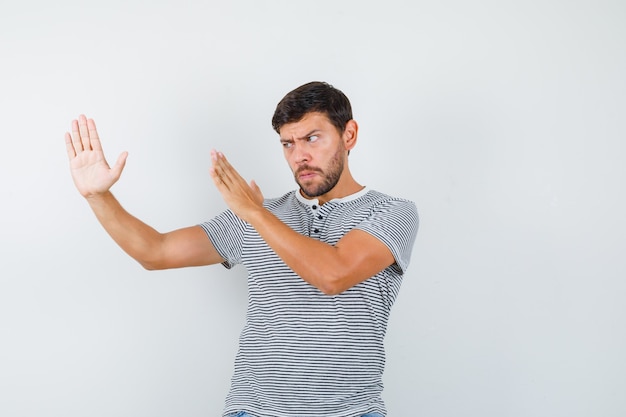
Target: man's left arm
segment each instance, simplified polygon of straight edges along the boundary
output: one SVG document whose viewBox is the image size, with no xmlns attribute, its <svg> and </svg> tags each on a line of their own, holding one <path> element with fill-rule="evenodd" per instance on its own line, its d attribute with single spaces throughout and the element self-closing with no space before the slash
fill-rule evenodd
<svg viewBox="0 0 626 417">
<path fill-rule="evenodd" d="M 263 210 L 254 211 L 247 220 L 274 251 L 293 271 L 306 281 L 328 295 L 338 294 L 373 276 L 382 270 L 393 264 L 395 260 L 389 248 L 381 241 L 367 232 L 356 229 L 351 230 L 334 245 L 328 244 L 300 234 L 296 232 L 283 223 L 264 207 Z"/>
<path fill-rule="evenodd" d="M 249 184 L 242 178 L 221 153 L 212 151 L 212 162 L 211 175 L 216 186 L 231 210 L 242 219 L 252 225 L 259 234 L 281 259 L 300 277 L 326 294 L 331 295 L 338 294 L 371 277 L 394 263 L 395 259 L 389 247 L 379 239 L 364 231 L 356 229 L 349 232 L 334 245 L 331 245 L 297 233 L 281 221 L 263 206 L 263 195 L 254 181 Z"/>
</svg>

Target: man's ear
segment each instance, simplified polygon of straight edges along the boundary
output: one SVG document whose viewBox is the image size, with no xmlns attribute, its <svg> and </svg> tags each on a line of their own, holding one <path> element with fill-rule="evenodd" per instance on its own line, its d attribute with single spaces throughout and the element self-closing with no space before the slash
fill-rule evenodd
<svg viewBox="0 0 626 417">
<path fill-rule="evenodd" d="M 352 119 L 347 122 L 345 128 L 343 135 L 343 139 L 345 144 L 345 149 L 349 151 L 356 146 L 357 139 L 358 133 L 358 125 L 356 121 Z"/>
</svg>

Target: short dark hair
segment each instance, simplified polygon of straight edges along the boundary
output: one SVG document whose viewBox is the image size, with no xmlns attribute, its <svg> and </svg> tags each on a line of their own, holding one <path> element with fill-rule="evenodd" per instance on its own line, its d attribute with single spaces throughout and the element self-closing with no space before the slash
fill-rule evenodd
<svg viewBox="0 0 626 417">
<path fill-rule="evenodd" d="M 353 119 L 350 101 L 343 92 L 325 82 L 314 81 L 305 84 L 289 92 L 285 96 L 278 104 L 272 119 L 272 125 L 275 131 L 279 133 L 281 127 L 286 124 L 300 121 L 307 114 L 313 112 L 319 112 L 325 114 L 333 125 L 337 128 L 340 133 L 344 132 L 347 122 Z"/>
</svg>

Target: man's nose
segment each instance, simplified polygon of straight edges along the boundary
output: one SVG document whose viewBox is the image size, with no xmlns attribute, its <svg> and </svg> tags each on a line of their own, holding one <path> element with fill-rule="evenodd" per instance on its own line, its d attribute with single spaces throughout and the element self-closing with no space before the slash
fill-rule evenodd
<svg viewBox="0 0 626 417">
<path fill-rule="evenodd" d="M 310 161 L 310 155 L 306 149 L 302 144 L 295 144 L 293 154 L 294 160 L 296 164 L 301 164 L 306 163 Z"/>
</svg>

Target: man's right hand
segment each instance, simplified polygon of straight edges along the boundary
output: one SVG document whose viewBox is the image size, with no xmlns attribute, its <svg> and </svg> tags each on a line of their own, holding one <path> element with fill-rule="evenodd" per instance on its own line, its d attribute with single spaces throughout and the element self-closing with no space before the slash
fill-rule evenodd
<svg viewBox="0 0 626 417">
<path fill-rule="evenodd" d="M 71 174 L 76 187 L 83 197 L 90 198 L 107 192 L 119 178 L 125 165 L 128 153 L 124 152 L 119 156 L 114 166 L 111 168 L 106 161 L 93 119 L 87 119 L 84 115 L 80 115 L 78 120 L 72 120 L 72 133 L 66 132 L 65 136 L 66 148 L 70 164 Z"/>
</svg>

